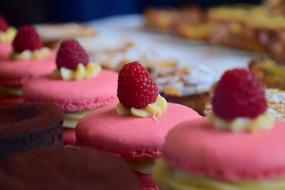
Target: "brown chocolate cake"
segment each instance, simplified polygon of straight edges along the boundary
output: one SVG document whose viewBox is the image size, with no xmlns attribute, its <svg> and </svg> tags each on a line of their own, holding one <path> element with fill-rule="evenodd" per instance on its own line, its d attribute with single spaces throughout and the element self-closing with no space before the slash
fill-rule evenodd
<svg viewBox="0 0 285 190">
<path fill-rule="evenodd" d="M 46 147 L 56 147 L 63 146 L 62 133 L 63 112 L 53 105 L 49 104 L 35 103 L 24 103 L 24 104 L 1 107 L 0 110 L 0 160 L 12 154 L 19 152 L 23 152 Z"/>
<path fill-rule="evenodd" d="M 109 154 L 88 149 L 72 148 L 49 148 L 21 154 L 9 158 L 1 163 L 0 168 L 0 189 L 11 190 L 63 190 L 138 190 L 140 189 L 138 180 L 130 170 L 127 164 L 120 159 Z"/>
</svg>

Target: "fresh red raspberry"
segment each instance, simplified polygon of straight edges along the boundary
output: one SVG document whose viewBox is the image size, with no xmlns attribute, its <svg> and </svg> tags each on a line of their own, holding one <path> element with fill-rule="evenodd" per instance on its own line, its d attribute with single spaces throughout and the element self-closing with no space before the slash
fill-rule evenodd
<svg viewBox="0 0 285 190">
<path fill-rule="evenodd" d="M 133 62 L 128 64 L 124 65 L 119 74 L 118 81 L 118 86 L 117 95 L 121 103 L 127 108 L 132 108 L 130 107 L 138 108 L 142 108 L 146 106 L 151 103 L 155 102 L 158 95 L 158 88 L 155 82 L 150 76 L 149 74 L 139 62 Z"/>
<path fill-rule="evenodd" d="M 0 14 L 0 31 L 2 32 L 6 32 L 8 28 L 9 27 L 7 22 L 5 18 Z"/>
<path fill-rule="evenodd" d="M 73 39 L 67 39 L 63 41 L 62 41 L 60 45 L 59 49 L 57 53 L 56 60 L 56 64 L 58 69 L 62 67 L 68 68 L 69 69 L 74 70 L 78 67 L 76 66 L 81 63 L 81 64 L 86 65 L 89 63 L 89 57 L 87 53 L 77 40 Z"/>
<path fill-rule="evenodd" d="M 226 120 L 231 120 L 240 117 L 254 118 L 265 112 L 267 108 L 267 102 L 265 96 L 265 92 L 263 87 L 261 83 L 252 73 L 247 70 L 243 69 L 234 69 L 228 71 L 224 73 L 222 77 L 215 87 L 215 91 L 214 96 L 212 100 L 213 108 L 214 113 L 218 116 Z"/>
<path fill-rule="evenodd" d="M 13 42 L 13 48 L 15 52 L 20 53 L 26 50 L 34 51 L 35 50 L 42 48 L 42 43 L 40 38 L 36 30 L 33 26 L 29 25 L 24 25 L 19 28 L 15 38 Z"/>
</svg>

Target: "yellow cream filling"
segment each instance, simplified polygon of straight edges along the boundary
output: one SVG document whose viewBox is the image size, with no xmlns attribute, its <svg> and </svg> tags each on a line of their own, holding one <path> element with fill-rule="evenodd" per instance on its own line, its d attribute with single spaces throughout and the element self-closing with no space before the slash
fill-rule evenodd
<svg viewBox="0 0 285 190">
<path fill-rule="evenodd" d="M 251 180 L 237 182 L 233 183 L 199 176 L 192 175 L 181 170 L 175 168 L 171 166 L 163 160 L 159 160 L 154 168 L 153 177 L 154 181 L 160 188 L 160 190 L 285 190 L 285 178 L 266 180 L 255 181 Z"/>
<path fill-rule="evenodd" d="M 74 70 L 62 67 L 62 68 L 54 70 L 53 74 L 52 75 L 56 78 L 60 78 L 64 80 L 82 80 L 94 77 L 95 76 L 101 71 L 101 66 L 98 64 L 92 63 L 90 63 L 85 66 L 82 64 L 78 64 L 76 69 Z"/>
<path fill-rule="evenodd" d="M 156 100 L 154 103 L 150 104 L 149 104 L 145 107 L 140 109 L 134 108 L 128 109 L 123 106 L 123 104 L 119 103 L 117 105 L 117 109 L 116 107 L 117 112 L 120 116 L 129 115 L 131 115 L 137 117 L 155 117 L 160 115 L 165 112 L 166 112 L 167 108 L 167 101 L 162 96 L 158 95 Z"/>
<path fill-rule="evenodd" d="M 9 87 L 0 85 L 0 97 L 13 96 L 20 96 L 22 95 L 22 91 L 21 87 Z"/>
<path fill-rule="evenodd" d="M 274 122 L 274 118 L 270 113 L 266 112 L 263 114 L 253 119 L 251 118 L 245 118 L 241 117 L 230 121 L 227 121 L 221 118 L 214 114 L 214 112 L 210 112 L 208 116 L 209 122 L 213 124 L 213 125 L 216 129 L 225 130 L 229 130 L 235 132 L 245 131 L 248 132 L 253 132 L 258 131 L 271 129 L 273 126 Z"/>
<path fill-rule="evenodd" d="M 26 50 L 20 53 L 13 52 L 11 55 L 11 58 L 14 59 L 19 60 L 34 59 L 38 60 L 49 55 L 50 51 L 50 49 L 45 47 L 37 50 L 32 51 L 28 50 Z"/>
<path fill-rule="evenodd" d="M 84 110 L 82 111 L 75 112 L 69 113 L 64 113 L 64 121 L 63 126 L 67 128 L 75 128 L 79 120 L 84 117 L 87 113 L 91 112 L 93 110 Z"/>
<path fill-rule="evenodd" d="M 17 31 L 16 30 L 15 28 L 11 27 L 10 27 L 6 30 L 8 31 L 2 32 L 0 32 L 0 43 L 4 42 L 8 42 L 13 40 L 15 36 Z"/>
<path fill-rule="evenodd" d="M 132 169 L 141 173 L 145 174 L 149 174 L 149 175 L 153 173 L 153 169 L 156 161 L 155 159 L 151 159 L 149 160 L 142 160 L 128 161 L 129 164 Z"/>
</svg>

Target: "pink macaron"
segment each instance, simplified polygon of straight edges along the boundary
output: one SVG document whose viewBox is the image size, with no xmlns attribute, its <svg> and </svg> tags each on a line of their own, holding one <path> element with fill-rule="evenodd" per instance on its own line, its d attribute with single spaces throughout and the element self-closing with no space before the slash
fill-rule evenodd
<svg viewBox="0 0 285 190">
<path fill-rule="evenodd" d="M 130 116 L 119 116 L 116 111 L 116 105 L 108 106 L 99 109 L 87 115 L 87 116 L 80 120 L 76 128 L 76 144 L 80 146 L 92 148 L 99 150 L 103 150 L 114 154 L 127 160 L 150 160 L 158 158 L 161 154 L 161 150 L 165 137 L 170 130 L 178 124 L 184 121 L 200 117 L 195 111 L 182 105 L 170 103 L 168 105 L 168 111 L 156 120 L 152 118 L 138 118 Z M 151 188 L 153 188 L 154 184 L 149 182 L 152 175 L 139 175 L 144 183 Z"/>
<path fill-rule="evenodd" d="M 12 47 L 11 42 L 1 42 L 0 45 L 0 61 L 3 60 L 8 59 L 9 56 L 12 51 Z"/>
<path fill-rule="evenodd" d="M 156 164 L 153 177 L 155 182 L 162 190 L 169 189 L 177 190 L 184 189 L 198 189 L 209 190 L 218 189 L 225 190 L 229 189 L 246 190 L 251 189 L 268 190 L 266 189 L 274 190 L 285 189 L 284 178 L 285 180 L 285 154 L 284 150 L 285 142 L 285 121 L 275 121 L 273 116 L 267 110 L 267 105 L 263 86 L 259 80 L 250 72 L 244 69 L 233 69 L 224 73 L 222 77 L 217 83 L 214 90 L 212 99 L 213 111 L 209 113 L 208 117 L 191 120 L 181 123 L 169 132 L 166 138 L 162 150 L 162 158 Z"/>
<path fill-rule="evenodd" d="M 11 52 L 10 51 L 11 43 L 2 44 L 1 48 L 10 53 L 2 59 L 0 59 L 0 86 L 1 90 L 0 97 L 15 96 L 21 96 L 22 93 L 21 88 L 24 82 L 28 79 L 38 77 L 47 74 L 51 72 L 55 69 L 54 58 L 55 60 L 55 53 L 42 46 L 42 43 L 34 27 L 27 25 L 19 28 L 16 36 L 13 42 L 13 48 Z"/>
<path fill-rule="evenodd" d="M 167 137 L 163 150 L 163 158 L 172 165 L 185 171 L 193 173 L 197 175 L 206 176 L 212 178 L 233 182 L 245 180 L 261 180 L 273 178 L 281 176 L 285 176 L 285 155 L 283 150 L 285 145 L 285 122 L 277 121 L 273 129 L 271 130 L 253 133 L 233 133 L 226 131 L 220 131 L 213 128 L 206 118 L 203 118 L 183 123 L 171 131 Z"/>
<path fill-rule="evenodd" d="M 66 144 L 75 144 L 75 135 L 74 128 L 78 120 L 82 117 L 89 111 L 109 104 L 112 104 L 117 101 L 116 93 L 117 89 L 117 73 L 105 70 L 101 70 L 97 75 L 90 78 L 77 80 L 66 80 L 59 78 L 53 76 L 52 72 L 46 75 L 26 81 L 23 87 L 23 97 L 28 101 L 48 102 L 56 105 L 62 109 L 65 113 L 64 127 L 70 128 L 64 130 L 64 140 Z M 57 54 L 56 65 L 57 63 L 57 69 L 61 69 L 59 63 L 67 61 L 66 67 L 74 61 L 75 68 L 80 63 L 88 59 L 88 55 L 78 42 L 72 39 L 68 39 L 62 42 Z M 77 60 L 80 55 L 82 60 Z M 74 72 L 70 68 L 70 72 Z"/>
<path fill-rule="evenodd" d="M 135 105 L 147 102 L 153 97 L 163 98 L 158 94 L 156 84 L 150 77 L 146 70 L 138 62 L 134 62 L 125 65 L 119 73 L 118 82 L 118 97 L 121 102 L 117 105 L 110 105 L 92 112 L 80 120 L 76 128 L 76 144 L 80 146 L 106 151 L 123 158 L 129 162 L 130 166 L 136 173 L 140 180 L 144 190 L 154 190 L 158 188 L 152 181 L 151 175 L 153 166 L 156 158 L 160 157 L 161 153 L 161 149 L 164 142 L 164 138 L 171 129 L 181 122 L 191 119 L 201 117 L 198 113 L 185 106 L 177 104 L 165 102 L 167 109 L 157 116 L 151 115 L 147 116 L 133 115 L 129 113 L 121 115 L 118 110 L 118 105 L 125 106 L 126 102 L 133 108 L 123 108 L 133 110 Z M 136 106 L 136 109 L 143 112 L 148 108 Z M 155 105 L 158 99 L 154 100 L 151 105 Z M 148 102 L 146 105 L 149 106 Z"/>
</svg>

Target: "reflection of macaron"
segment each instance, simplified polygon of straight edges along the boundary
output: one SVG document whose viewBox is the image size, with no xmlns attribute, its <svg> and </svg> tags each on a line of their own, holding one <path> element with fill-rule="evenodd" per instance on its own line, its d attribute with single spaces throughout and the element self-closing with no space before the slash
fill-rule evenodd
<svg viewBox="0 0 285 190">
<path fill-rule="evenodd" d="M 65 113 L 64 127 L 74 128 L 78 120 L 91 110 L 108 104 L 113 103 L 117 100 L 116 96 L 117 80 L 117 74 L 113 72 L 100 69 L 97 64 L 89 63 L 89 57 L 85 51 L 76 40 L 68 39 L 62 42 L 58 51 L 56 60 L 57 68 L 53 73 L 34 79 L 28 80 L 23 87 L 23 97 L 29 101 L 49 102 L 58 105 Z M 67 130 L 68 135 L 65 135 L 68 144 L 72 140 L 73 145 L 75 140 L 74 130 Z"/>
<path fill-rule="evenodd" d="M 237 69 L 226 72 L 216 86 L 212 102 L 214 112 L 207 118 L 202 118 L 189 121 L 180 124 L 168 133 L 162 151 L 162 155 L 163 159 L 158 161 L 154 170 L 154 180 L 159 186 L 161 190 L 173 189 L 174 190 L 195 189 L 212 190 L 216 189 L 223 190 L 247 190 L 251 189 L 268 190 L 278 190 L 285 189 L 285 155 L 284 151 L 285 141 L 285 123 L 280 121 L 275 122 L 266 110 L 266 103 L 265 94 L 261 83 L 249 72 L 243 69 Z M 244 97 L 240 100 L 236 97 Z"/>
<path fill-rule="evenodd" d="M 13 42 L 13 50 L 7 58 L 0 60 L 0 87 L 1 91 L 0 93 L 0 97 L 7 96 L 21 96 L 21 86 L 27 79 L 37 77 L 51 72 L 55 68 L 54 61 L 54 53 L 43 47 L 40 39 L 35 29 L 31 26 L 27 26 L 20 27 L 16 36 Z"/>
<path fill-rule="evenodd" d="M 133 190 L 139 190 L 139 182 L 125 163 L 121 160 L 109 154 L 86 149 L 72 148 L 53 148 L 51 149 L 44 149 L 28 153 L 20 154 L 3 161 L 0 167 L 0 183 L 1 189 L 10 190 L 20 189 L 31 190 L 37 189 L 58 190 L 68 189 L 69 190 Z"/>
<path fill-rule="evenodd" d="M 63 114 L 58 108 L 51 104 L 26 103 L 24 104 L 8 106 L 0 108 L 0 160 L 10 155 L 18 152 L 22 152 L 34 150 L 39 148 L 50 147 L 55 147 L 63 145 L 62 136 L 62 130 Z"/>
<path fill-rule="evenodd" d="M 12 50 L 11 43 L 11 42 L 15 36 L 16 32 L 16 29 L 9 27 L 9 25 L 7 21 L 3 16 L 4 15 L 0 15 L 0 60 L 5 59 L 8 57 Z"/>
<path fill-rule="evenodd" d="M 182 121 L 200 117 L 197 113 L 191 109 L 181 105 L 168 103 L 158 94 L 158 89 L 156 85 L 149 75 L 140 64 L 134 62 L 124 66 L 119 75 L 118 91 L 118 95 L 120 102 L 117 106 L 113 105 L 98 109 L 80 120 L 76 128 L 76 141 L 78 145 L 106 151 L 126 159 L 141 179 L 142 186 L 146 189 L 157 189 L 151 180 L 152 166 L 161 153 L 161 147 L 164 141 L 164 138 L 169 130 Z"/>
</svg>

